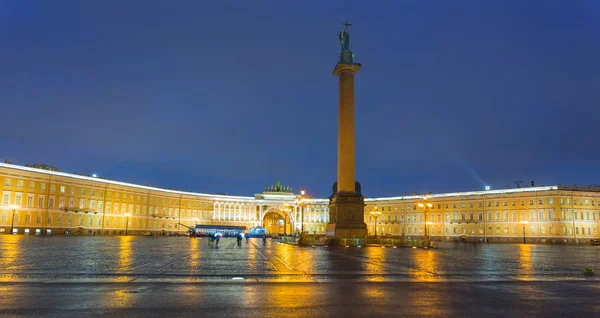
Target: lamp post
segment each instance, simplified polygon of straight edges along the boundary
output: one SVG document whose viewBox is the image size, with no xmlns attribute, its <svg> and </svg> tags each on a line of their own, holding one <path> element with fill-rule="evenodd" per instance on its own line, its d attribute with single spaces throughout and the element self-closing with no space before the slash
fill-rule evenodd
<svg viewBox="0 0 600 318">
<path fill-rule="evenodd" d="M 431 222 L 427 222 L 427 218 L 426 209 L 428 208 L 432 208 L 433 206 L 433 204 L 429 203 L 423 204 L 425 203 L 420 203 L 419 202 L 418 207 L 422 209 L 423 213 L 423 219 L 425 226 L 424 236 L 424 240 L 427 240 L 428 238 L 427 229 L 427 225 L 428 223 L 431 224 Z M 427 200 L 427 197 L 423 197 L 423 200 Z"/>
<path fill-rule="evenodd" d="M 523 228 L 523 244 L 526 244 L 526 224 L 528 224 L 528 221 L 526 220 L 522 220 L 518 223 L 521 223 Z"/>
<path fill-rule="evenodd" d="M 132 215 L 129 213 L 125 213 L 126 219 L 126 230 L 125 234 L 127 237 L 128 233 L 128 229 L 129 217 Z"/>
<path fill-rule="evenodd" d="M 199 219 L 200 218 L 197 217 L 193 218 L 194 224 L 194 229 L 192 230 L 190 230 L 190 235 L 191 237 L 195 237 L 196 235 L 196 225 L 199 221 Z"/>
<path fill-rule="evenodd" d="M 375 221 L 375 237 L 377 237 L 377 222 L 378 218 L 381 214 L 381 212 L 377 211 L 377 207 L 375 206 L 374 205 L 374 210 L 370 212 L 370 215 L 374 217 Z"/>
<path fill-rule="evenodd" d="M 300 200 L 296 199 L 295 201 L 296 205 L 300 204 L 301 208 L 301 229 L 299 241 L 300 244 L 304 244 L 304 213 L 305 197 L 306 192 L 302 188 L 300 192 L 301 196 Z"/>
<path fill-rule="evenodd" d="M 304 232 L 304 211 L 305 199 L 304 201 L 305 193 L 306 193 L 304 189 L 303 188 L 300 192 L 301 196 L 300 200 L 296 199 L 295 201 L 296 205 L 300 205 L 301 207 L 301 234 L 305 233 Z"/>
<path fill-rule="evenodd" d="M 427 221 L 426 224 L 426 230 L 425 234 L 428 238 L 430 231 L 429 232 L 429 227 L 432 223 L 433 222 Z"/>
<path fill-rule="evenodd" d="M 11 205 L 10 208 L 13 211 L 12 216 L 10 232 L 10 234 L 13 234 L 14 222 L 16 211 L 18 210 L 19 206 L 15 205 Z"/>
</svg>

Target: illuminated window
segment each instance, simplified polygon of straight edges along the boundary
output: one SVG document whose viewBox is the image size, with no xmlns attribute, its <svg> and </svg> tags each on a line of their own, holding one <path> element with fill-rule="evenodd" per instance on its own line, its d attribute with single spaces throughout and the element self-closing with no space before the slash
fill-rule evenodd
<svg viewBox="0 0 600 318">
<path fill-rule="evenodd" d="M 553 199 L 552 198 L 548 198 L 548 203 L 549 205 L 553 204 Z"/>
<path fill-rule="evenodd" d="M 40 183 L 40 188 L 41 190 L 45 190 L 46 188 L 46 184 L 44 183 Z"/>
<path fill-rule="evenodd" d="M 8 193 L 4 193 L 3 196 L 2 204 L 5 205 L 9 205 L 10 198 L 10 194 Z"/>
<path fill-rule="evenodd" d="M 5 179 L 5 183 L 4 185 L 8 187 L 10 187 L 12 183 L 12 180 L 8 178 Z"/>
<path fill-rule="evenodd" d="M 65 186 L 60 186 L 60 193 L 65 193 Z"/>
<path fill-rule="evenodd" d="M 34 189 L 35 187 L 35 182 L 29 182 L 28 184 L 28 188 L 30 189 Z"/>
<path fill-rule="evenodd" d="M 17 180 L 17 188 L 23 188 L 23 180 Z"/>
</svg>

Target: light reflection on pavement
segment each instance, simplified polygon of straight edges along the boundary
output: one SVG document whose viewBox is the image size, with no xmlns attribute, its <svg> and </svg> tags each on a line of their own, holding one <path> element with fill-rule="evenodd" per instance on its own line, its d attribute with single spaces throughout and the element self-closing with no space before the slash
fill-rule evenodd
<svg viewBox="0 0 600 318">
<path fill-rule="evenodd" d="M 571 280 L 597 280 L 596 276 L 583 276 L 583 268 L 596 265 L 600 259 L 600 248 L 592 246 L 453 244 L 441 244 L 439 249 L 415 249 L 370 247 L 356 248 L 299 247 L 294 245 L 282 244 L 270 239 L 265 244 L 259 239 L 251 239 L 238 247 L 234 238 L 222 238 L 218 248 L 209 245 L 206 239 L 182 237 L 46 237 L 2 235 L 0 239 L 0 282 L 77 282 L 100 281 L 108 282 L 157 281 L 201 282 L 214 281 L 225 281 L 237 276 L 245 278 L 245 282 L 323 282 L 340 280 L 372 282 L 399 281 L 420 282 L 467 281 L 515 281 L 538 280 L 548 281 Z M 127 299 L 119 295 L 114 299 Z"/>
</svg>

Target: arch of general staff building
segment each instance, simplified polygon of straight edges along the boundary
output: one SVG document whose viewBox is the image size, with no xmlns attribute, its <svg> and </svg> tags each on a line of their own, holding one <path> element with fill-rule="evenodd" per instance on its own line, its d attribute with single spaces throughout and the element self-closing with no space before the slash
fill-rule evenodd
<svg viewBox="0 0 600 318">
<path fill-rule="evenodd" d="M 0 185 L 3 194 L 0 203 L 0 234 L 51 235 L 135 235 L 163 235 L 187 232 L 187 228 L 199 224 L 230 225 L 244 226 L 248 229 L 256 226 L 275 225 L 267 222 L 277 220 L 277 231 L 284 235 L 298 233 L 304 224 L 304 230 L 312 234 L 324 234 L 329 220 L 329 199 L 309 199 L 299 202 L 300 196 L 278 182 L 253 196 L 236 196 L 198 193 L 159 188 L 5 163 L 0 163 Z M 598 231 L 600 219 L 600 188 L 596 186 L 582 187 L 560 185 L 494 190 L 390 197 L 365 199 L 364 219 L 370 235 L 401 237 L 408 240 L 421 238 L 427 234 L 432 240 L 451 241 L 554 243 L 587 243 L 600 237 Z"/>
</svg>

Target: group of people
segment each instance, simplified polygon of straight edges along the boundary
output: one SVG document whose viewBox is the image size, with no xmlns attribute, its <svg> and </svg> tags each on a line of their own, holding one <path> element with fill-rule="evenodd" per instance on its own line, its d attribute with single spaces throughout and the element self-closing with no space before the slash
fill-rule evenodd
<svg viewBox="0 0 600 318">
<path fill-rule="evenodd" d="M 220 239 L 220 235 L 218 234 L 214 234 L 207 237 L 209 238 L 208 243 L 209 246 L 214 245 L 216 249 L 217 247 L 218 249 L 218 244 Z"/>
<path fill-rule="evenodd" d="M 221 235 L 220 235 L 216 233 L 214 234 L 209 236 L 208 239 L 208 245 L 210 246 L 214 245 L 215 248 L 218 248 L 218 246 Z M 249 243 L 249 235 L 245 235 L 241 232 L 237 234 L 237 245 L 240 246 L 244 237 L 246 238 L 246 243 Z M 266 234 L 262 234 L 263 244 L 266 244 Z"/>
</svg>

